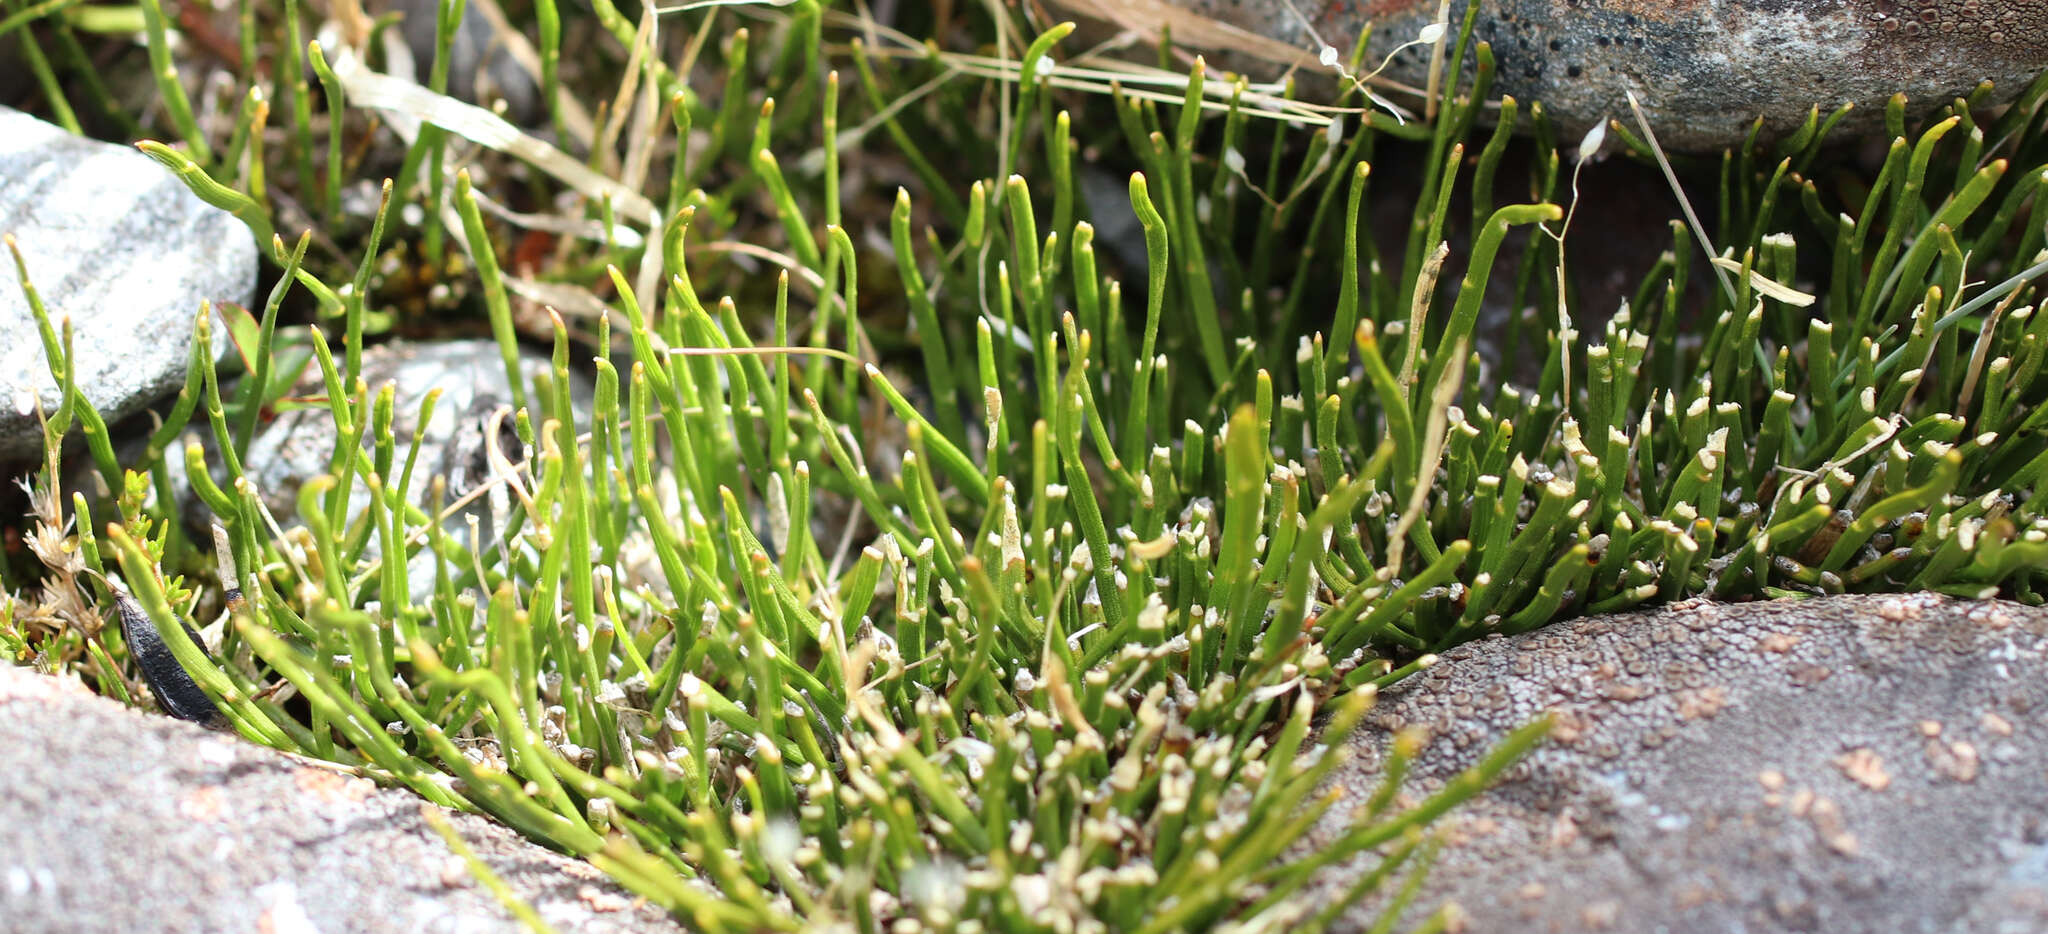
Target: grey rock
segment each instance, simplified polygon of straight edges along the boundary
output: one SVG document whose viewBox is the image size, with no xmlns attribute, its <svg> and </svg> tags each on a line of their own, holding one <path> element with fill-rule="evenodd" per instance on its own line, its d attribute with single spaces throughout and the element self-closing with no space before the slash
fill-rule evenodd
<svg viewBox="0 0 2048 934">
<path fill-rule="evenodd" d="M 1489 42 L 1499 69 L 1492 93 L 1542 103 L 1570 138 L 1609 116 L 1633 127 L 1625 92 L 1636 93 L 1665 147 L 1682 150 L 1712 150 L 1740 142 L 1760 115 L 1768 137 L 1795 130 L 1815 105 L 1824 117 L 1842 102 L 1856 105 L 1843 131 L 1881 127 L 1885 101 L 1900 91 L 1921 111 L 1945 104 L 1990 79 L 2008 100 L 2048 65 L 2048 4 L 2029 0 L 1485 0 L 1476 19 L 1474 39 Z M 1348 54 L 1363 26 L 1371 22 L 1374 65 L 1437 17 L 1438 0 L 1306 3 L 1295 0 L 1055 0 L 1059 5 L 1157 38 L 1160 23 L 1171 20 L 1175 44 L 1212 53 L 1216 64 L 1267 79 L 1292 66 L 1308 76 L 1329 71 L 1316 61 L 1322 41 Z M 1431 49 L 1418 45 L 1398 54 L 1383 75 L 1416 88 L 1425 85 Z M 1471 0 L 1450 0 L 1448 21 L 1453 41 Z"/>
<path fill-rule="evenodd" d="M 423 435 L 411 482 L 411 501 L 426 508 L 432 477 L 447 477 L 447 504 L 475 490 L 492 475 L 491 442 L 507 463 L 518 464 L 525 458 L 515 430 L 512 396 L 498 345 L 490 340 L 419 342 L 399 340 L 371 347 L 364 352 L 360 377 L 374 393 L 387 384 L 394 385 L 393 462 L 388 483 L 397 483 L 410 452 L 422 401 L 431 391 L 441 392 Z M 271 512 L 286 526 L 296 522 L 298 496 L 306 481 L 328 472 L 338 441 L 331 413 L 323 407 L 288 411 L 263 427 L 251 440 L 243 468 Z M 493 530 L 492 495 L 488 492 L 445 522 L 450 534 L 467 543 L 467 516 L 477 515 L 487 545 Z M 433 583 L 433 556 L 423 548 L 409 563 L 408 578 L 415 600 L 425 598 Z M 551 369 L 548 357 L 523 352 L 520 363 L 538 431 L 541 407 L 531 396 L 534 375 Z M 587 425 L 592 392 L 586 380 L 572 374 L 571 395 L 578 425 Z M 303 396 L 326 394 L 316 370 L 300 385 Z M 367 500 L 362 485 L 357 483 L 348 511 L 352 521 Z M 363 456 L 368 464 L 376 439 L 365 431 Z M 508 495 L 500 486 L 494 493 L 501 506 Z"/>
<path fill-rule="evenodd" d="M 490 473 L 486 434 L 499 429 L 500 452 L 515 463 L 522 459 L 512 422 L 513 401 L 497 344 L 482 340 L 422 343 L 401 340 L 366 348 L 358 377 L 374 394 L 390 383 L 394 388 L 392 439 L 396 445 L 394 470 L 402 465 L 417 429 L 420 405 L 430 392 L 441 391 L 422 439 L 422 449 L 415 468 L 416 489 L 424 489 L 427 477 L 447 475 L 452 493 L 468 490 Z M 270 509 L 281 517 L 296 516 L 296 499 L 304 482 L 328 471 L 338 440 L 332 415 L 323 405 L 285 412 L 263 426 L 251 441 L 244 467 Z M 326 391 L 318 372 L 310 368 L 297 387 L 301 396 L 324 396 Z M 520 361 L 527 376 L 546 368 L 547 360 L 530 354 Z M 363 441 L 366 455 L 377 440 L 366 431 Z"/>
<path fill-rule="evenodd" d="M 502 98 L 508 116 L 516 122 L 529 123 L 543 116 L 541 91 L 534 78 L 513 57 L 494 24 L 478 9 L 472 6 L 464 12 L 449 48 L 448 92 L 456 98 L 489 107 Z M 436 53 L 437 29 L 435 0 L 386 0 L 378 6 L 403 15 L 401 27 L 405 43 L 415 59 L 418 79 L 424 85 Z"/>
<path fill-rule="evenodd" d="M 33 283 L 58 329 L 67 314 L 73 322 L 78 386 L 108 422 L 137 411 L 181 386 L 201 301 L 247 304 L 252 299 L 257 259 L 253 237 L 239 220 L 200 201 L 176 177 L 133 149 L 79 138 L 26 114 L 0 107 L 0 233 L 15 238 Z M 47 412 L 61 403 L 61 391 L 50 375 L 40 338 L 12 260 L 0 256 L 0 460 L 35 456 L 43 441 L 33 405 L 20 405 L 32 392 Z"/>
<path fill-rule="evenodd" d="M 76 682 L 0 664 L 0 768 L 9 788 L 0 798 L 0 930 L 54 932 L 207 931 L 367 931 L 492 932 L 524 929 L 422 817 L 426 808 L 440 812 L 474 852 L 550 925 L 565 932 L 680 931 L 670 918 L 616 885 L 590 864 L 540 848 L 483 817 L 440 810 L 407 791 L 378 788 L 366 779 L 164 717 L 150 716 L 89 693 Z"/>
<path fill-rule="evenodd" d="M 1547 711 L 1555 718 L 1553 735 L 1497 785 L 1445 820 L 1448 839 L 1423 900 L 1456 902 L 1470 931 L 2048 931 L 2048 609 L 1915 595 L 1823 598 L 1728 605 L 1694 602 L 1659 610 L 1565 622 L 1522 636 L 1484 640 L 1448 652 L 1438 666 L 1387 691 L 1351 745 L 1356 757 L 1336 781 L 1357 801 L 1374 787 L 1393 731 L 1419 726 L 1431 737 L 1416 761 L 1407 793 L 1423 796 L 1475 761 L 1505 732 Z M 1364 868 L 1360 863 L 1324 873 L 1316 892 L 1334 898 Z M 1379 903 L 1349 908 L 1346 928 L 1369 927 Z M 1309 845 L 1340 832 L 1343 814 L 1318 826 Z"/>
</svg>

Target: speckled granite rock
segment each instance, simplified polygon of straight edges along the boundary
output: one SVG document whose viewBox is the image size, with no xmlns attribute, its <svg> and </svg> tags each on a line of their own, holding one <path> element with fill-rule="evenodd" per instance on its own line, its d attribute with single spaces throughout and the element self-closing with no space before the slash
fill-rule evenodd
<svg viewBox="0 0 2048 934">
<path fill-rule="evenodd" d="M 2048 609 L 1915 595 L 1717 605 L 1704 603 L 1561 623 L 1524 636 L 1469 644 L 1385 694 L 1353 748 L 1359 755 L 1339 781 L 1363 801 L 1393 730 L 1421 726 L 1432 738 L 1419 757 L 1407 793 L 1424 795 L 1476 759 L 1502 733 L 1548 710 L 1556 717 L 1553 737 L 1493 788 L 1442 823 L 1451 833 L 1424 898 L 1457 902 L 1471 931 L 1646 931 L 2017 932 L 2048 928 Z M 1327 872 L 1317 883 L 1332 897 L 1360 870 L 1354 866 Z M 1375 905 L 1351 910 L 1350 927 L 1368 925 Z M 1339 829 L 1327 818 L 1315 839 Z"/>
<path fill-rule="evenodd" d="M 0 773 L 8 786 L 0 798 L 0 930 L 49 932 L 204 931 L 216 932 L 321 931 L 505 932 L 524 930 L 424 821 L 420 798 L 165 717 L 150 716 L 91 695 L 75 683 L 0 664 Z M 447 814 L 464 841 L 556 930 L 588 932 L 678 931 L 680 926 L 616 886 L 591 865 L 529 844 L 507 829 L 475 815 Z"/>
<path fill-rule="evenodd" d="M 1859 108 L 1845 130 L 1881 125 L 1883 103 L 1901 90 L 1921 109 L 1945 103 L 1991 78 L 2008 98 L 2048 66 L 2048 2 L 2030 0 L 1481 0 L 1474 36 L 1490 43 L 1499 69 L 1493 92 L 1543 104 L 1571 137 L 1605 116 L 1627 118 L 1626 90 L 1634 90 L 1667 148 L 1701 150 L 1738 143 L 1759 114 L 1772 134 L 1794 130 L 1816 104 L 1824 115 L 1845 101 Z M 1216 20 L 1211 27 L 1176 21 L 1171 32 L 1177 44 L 1217 53 L 1224 67 L 1269 77 L 1291 64 L 1314 73 L 1320 39 L 1348 53 L 1364 23 L 1373 22 L 1374 62 L 1436 18 L 1438 0 L 1055 0 L 1056 5 L 1126 26 L 1171 19 L 1176 8 Z M 1421 87 L 1431 51 L 1423 45 L 1398 54 L 1384 76 Z M 1460 25 L 1470 0 L 1451 0 L 1449 24 Z"/>
<path fill-rule="evenodd" d="M 173 175 L 134 149 L 79 138 L 26 114 L 0 107 L 0 233 L 16 238 L 33 283 L 57 325 L 67 313 L 73 321 L 79 387 L 109 422 L 138 410 L 182 385 L 194 324 L 202 300 L 248 304 L 252 295 L 257 261 L 254 239 L 239 220 L 200 201 Z M 60 404 L 61 393 L 49 374 L 40 338 L 11 259 L 0 255 L 0 460 L 34 457 L 43 441 L 33 407 L 18 404 L 29 391 L 37 394 L 46 410 Z"/>
</svg>

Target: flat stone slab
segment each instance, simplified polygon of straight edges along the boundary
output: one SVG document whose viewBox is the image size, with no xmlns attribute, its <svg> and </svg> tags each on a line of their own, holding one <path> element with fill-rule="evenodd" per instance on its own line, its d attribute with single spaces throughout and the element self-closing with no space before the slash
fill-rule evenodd
<svg viewBox="0 0 2048 934">
<path fill-rule="evenodd" d="M 92 695 L 76 682 L 0 664 L 0 847 L 0 929 L 51 932 L 156 931 L 263 932 L 361 931 L 486 932 L 525 930 L 421 817 L 430 805 L 408 791 L 379 788 L 365 779 Z M 681 930 L 667 915 L 612 883 L 595 867 L 528 843 L 513 832 L 480 816 L 442 811 L 467 845 L 556 931 L 669 932 Z"/>
<path fill-rule="evenodd" d="M 176 391 L 183 381 L 201 301 L 250 303 L 258 261 L 252 235 L 239 220 L 199 200 L 172 174 L 135 149 L 81 138 L 26 114 L 0 106 L 0 235 L 12 235 L 56 329 L 67 314 L 73 322 L 78 386 L 109 423 Z M 33 405 L 21 406 L 31 392 L 49 412 L 61 403 L 60 389 L 50 375 L 44 349 L 11 257 L 0 256 L 0 460 L 35 457 L 43 441 Z M 226 333 L 216 319 L 216 351 L 227 350 Z"/>
<path fill-rule="evenodd" d="M 1359 802 L 1375 787 L 1392 731 L 1420 727 L 1431 737 L 1415 762 L 1407 794 L 1425 795 L 1471 764 L 1505 732 L 1547 711 L 1556 718 L 1552 737 L 1494 787 L 1444 821 L 1449 837 L 1419 904 L 1457 903 L 1467 931 L 1749 931 L 2024 932 L 2048 928 L 2048 609 L 1917 595 L 1821 598 L 1724 605 L 1696 602 L 1660 610 L 1564 622 L 1520 637 L 1487 639 L 1446 653 L 1441 664 L 1388 690 L 1352 743 L 1357 756 L 1337 781 Z M 1329 870 L 1315 884 L 1333 898 L 1369 863 Z M 1370 927 L 1379 904 L 1350 908 L 1346 928 Z M 1325 841 L 1341 830 L 1341 815 L 1325 819 L 1312 838 Z"/>
</svg>

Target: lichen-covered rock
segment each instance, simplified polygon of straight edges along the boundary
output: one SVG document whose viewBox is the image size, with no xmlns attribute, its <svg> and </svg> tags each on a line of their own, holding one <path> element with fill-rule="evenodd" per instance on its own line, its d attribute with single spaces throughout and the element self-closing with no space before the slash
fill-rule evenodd
<svg viewBox="0 0 2048 934">
<path fill-rule="evenodd" d="M 67 314 L 73 323 L 76 381 L 85 398 L 110 422 L 137 411 L 182 385 L 196 318 L 203 301 L 248 304 L 254 288 L 256 253 L 253 237 L 240 221 L 200 201 L 173 175 L 134 149 L 80 138 L 26 114 L 0 106 L 0 233 L 15 238 L 34 286 L 58 328 Z M 61 391 L 50 375 L 42 343 L 11 258 L 0 255 L 0 460 L 31 458 L 41 449 L 42 436 L 35 412 L 37 399 L 46 412 L 61 404 Z"/>
<path fill-rule="evenodd" d="M 1409 794 L 1424 795 L 1473 762 L 1507 731 L 1547 712 L 1556 719 L 1552 737 L 1489 790 L 1439 824 L 1449 835 L 1423 901 L 1455 901 L 1473 931 L 2048 931 L 2048 609 L 1916 595 L 1824 598 L 1729 605 L 1699 602 L 1653 611 L 1561 623 L 1527 635 L 1468 644 L 1445 655 L 1440 665 L 1387 691 L 1352 746 L 1358 756 L 1337 780 L 1356 802 L 1370 794 L 1393 731 L 1419 726 L 1430 735 L 1410 775 Z M 1334 898 L 1364 867 L 1327 870 L 1316 884 Z M 1368 927 L 1377 903 L 1351 908 L 1351 928 Z M 1341 831 L 1341 807 L 1316 830 L 1316 840 Z"/>
<path fill-rule="evenodd" d="M 1901 91 L 1920 109 L 1942 104 L 1991 79 L 2008 98 L 2048 66 L 2048 2 L 2029 0 L 1480 0 L 1474 35 L 1490 44 L 1499 69 L 1492 93 L 1541 102 L 1567 132 L 1575 134 L 1605 117 L 1628 118 L 1625 91 L 1635 91 L 1665 146 L 1685 150 L 1713 149 L 1739 142 L 1759 115 L 1772 135 L 1794 130 L 1817 105 L 1824 116 L 1843 102 L 1857 106 L 1846 129 L 1879 125 L 1886 100 Z M 1317 60 L 1322 42 L 1348 53 L 1364 24 L 1373 23 L 1374 60 L 1414 37 L 1437 16 L 1438 0 L 1057 0 L 1074 11 L 1145 32 L 1144 22 L 1172 21 L 1174 41 L 1221 55 L 1224 66 L 1268 77 L 1289 66 L 1326 71 Z M 1420 88 L 1425 82 L 1431 49 L 1418 45 L 1396 55 L 1385 76 Z M 1471 0 L 1450 0 L 1452 40 Z M 1173 18 L 1190 14 L 1215 22 L 1202 29 Z"/>
<path fill-rule="evenodd" d="M 8 786 L 0 798 L 0 930 L 52 932 L 149 931 L 354 931 L 509 932 L 525 929 L 427 823 L 422 809 L 440 810 L 407 791 L 378 788 L 366 779 L 92 696 L 76 683 L 0 663 L 0 771 Z M 509 830 L 477 815 L 440 812 L 472 850 L 554 929 L 583 932 L 678 931 L 680 926 L 587 864 L 528 843 Z"/>
</svg>

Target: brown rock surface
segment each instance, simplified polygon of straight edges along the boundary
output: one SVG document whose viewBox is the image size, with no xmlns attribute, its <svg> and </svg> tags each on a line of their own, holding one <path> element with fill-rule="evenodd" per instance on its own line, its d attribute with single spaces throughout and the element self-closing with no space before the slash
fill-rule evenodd
<svg viewBox="0 0 2048 934">
<path fill-rule="evenodd" d="M 524 929 L 425 822 L 418 796 L 167 718 L 126 709 L 71 682 L 0 663 L 0 931 L 192 931 L 196 932 L 511 931 Z M 660 910 L 639 902 L 592 866 L 532 845 L 505 828 L 475 815 L 446 815 L 465 843 L 556 930 L 594 932 L 679 931 Z"/>
<path fill-rule="evenodd" d="M 1450 834 L 1422 902 L 1457 902 L 1469 931 L 2048 931 L 2048 609 L 1916 595 L 1825 598 L 1729 605 L 1703 603 L 1561 623 L 1521 637 L 1489 639 L 1452 650 L 1440 665 L 1387 691 L 1354 744 L 1358 756 L 1337 780 L 1360 802 L 1371 792 L 1392 730 L 1421 726 L 1432 737 L 1418 758 L 1406 793 L 1420 797 L 1472 763 L 1503 733 L 1547 711 L 1555 717 L 1553 736 L 1498 785 L 1439 824 Z M 1362 867 L 1330 869 L 1316 884 L 1334 898 Z M 1377 906 L 1351 908 L 1350 927 L 1368 926 Z M 1338 814 L 1316 830 L 1318 840 L 1341 830 Z"/>
<path fill-rule="evenodd" d="M 1666 147 L 1711 150 L 1739 141 L 1760 114 L 1773 134 L 1795 129 L 1816 104 L 1824 115 L 1845 101 L 1858 107 L 1845 129 L 1879 126 L 1885 101 L 1902 90 L 1920 111 L 1948 102 L 1990 78 L 2008 98 L 2048 66 L 2048 4 L 2038 0 L 1482 0 L 1473 35 L 1490 43 L 1499 69 L 1493 92 L 1542 103 L 1572 137 L 1603 117 L 1628 118 L 1625 90 L 1635 91 Z M 1324 41 L 1347 54 L 1364 24 L 1373 22 L 1373 63 L 1436 18 L 1437 0 L 1052 0 L 1066 11 L 1155 35 L 1158 22 L 1170 22 L 1176 43 L 1218 55 L 1223 66 L 1268 78 L 1290 65 L 1321 72 L 1316 53 Z M 1398 54 L 1385 76 L 1419 87 L 1424 84 L 1431 50 L 1420 45 Z M 1471 0 L 1450 0 L 1451 40 Z M 1189 13 L 1214 21 L 1206 28 L 1175 20 Z"/>
</svg>

